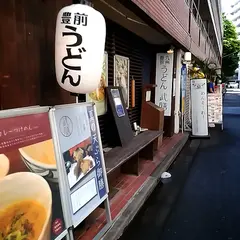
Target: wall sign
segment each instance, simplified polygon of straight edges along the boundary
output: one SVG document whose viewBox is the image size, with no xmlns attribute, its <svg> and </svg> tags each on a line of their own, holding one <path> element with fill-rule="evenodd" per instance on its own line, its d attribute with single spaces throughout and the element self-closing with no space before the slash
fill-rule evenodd
<svg viewBox="0 0 240 240">
<path fill-rule="evenodd" d="M 87 103 L 85 104 L 75 104 L 60 106 L 50 110 L 51 122 L 54 129 L 54 140 L 58 146 L 59 157 L 61 160 L 63 168 L 63 176 L 66 180 L 66 194 L 68 197 L 70 208 L 70 214 L 74 227 L 81 223 L 91 212 L 107 199 L 108 195 L 108 186 L 101 142 L 100 134 L 96 112 L 93 103 Z"/>
<path fill-rule="evenodd" d="M 0 194 L 1 198 L 0 203 L 0 235 L 5 239 L 27 239 L 48 240 L 61 239 L 68 234 L 67 229 L 70 225 L 66 224 L 63 211 L 67 211 L 64 203 L 61 199 L 60 191 L 63 191 L 61 182 L 59 178 L 59 167 L 55 158 L 53 141 L 52 138 L 48 113 L 48 108 L 37 108 L 33 107 L 28 109 L 26 108 L 5 111 L 0 113 Z M 64 198 L 62 193 L 62 199 Z"/>
<path fill-rule="evenodd" d="M 105 20 L 101 13 L 89 6 L 80 4 L 72 4 L 61 9 L 57 16 L 55 46 L 55 64 L 57 81 L 62 88 L 73 93 L 81 93 L 85 94 L 93 91 L 98 88 L 99 82 L 101 78 L 105 44 L 106 30 L 106 25 Z"/>
<path fill-rule="evenodd" d="M 192 135 L 201 137 L 208 136 L 208 111 L 207 106 L 208 102 L 207 93 L 207 83 L 206 79 L 192 79 L 191 82 L 191 89 L 192 117 Z"/>
<path fill-rule="evenodd" d="M 157 53 L 156 56 L 156 80 L 155 80 L 157 87 L 156 86 L 155 99 L 155 104 L 164 109 L 164 116 L 171 116 L 172 93 L 173 77 L 173 54 L 163 53 Z"/>
<path fill-rule="evenodd" d="M 117 112 L 118 117 L 122 117 L 125 116 L 125 112 L 124 109 L 120 96 L 119 89 L 111 89 L 111 95 L 112 95 L 115 106 L 116 114 Z"/>
</svg>

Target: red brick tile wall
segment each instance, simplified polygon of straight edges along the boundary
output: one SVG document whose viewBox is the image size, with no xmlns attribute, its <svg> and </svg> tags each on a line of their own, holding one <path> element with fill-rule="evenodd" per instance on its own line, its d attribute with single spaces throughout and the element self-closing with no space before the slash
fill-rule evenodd
<svg viewBox="0 0 240 240">
<path fill-rule="evenodd" d="M 147 14 L 156 22 L 167 32 L 186 48 L 190 50 L 197 57 L 205 60 L 206 56 L 204 49 L 204 43 L 202 44 L 203 46 L 199 45 L 199 28 L 193 16 L 190 26 L 190 35 L 189 32 L 189 9 L 185 1 L 186 0 L 130 0 L 134 3 Z M 206 38 L 202 36 L 200 42 L 204 42 Z"/>
<path fill-rule="evenodd" d="M 196 22 L 195 17 L 194 19 L 193 15 L 191 15 L 191 22 L 190 33 L 192 40 L 192 42 L 193 40 L 198 47 L 199 45 L 199 28 L 197 23 Z"/>
<path fill-rule="evenodd" d="M 203 34 L 201 32 L 200 34 L 200 47 L 201 51 L 205 54 L 205 50 L 206 40 Z"/>
<path fill-rule="evenodd" d="M 188 32 L 189 24 L 189 10 L 188 6 L 187 6 L 185 1 L 173 0 L 161 0 L 168 9 L 176 18 L 182 26 L 186 32 Z"/>
<path fill-rule="evenodd" d="M 185 21 L 187 20 L 180 20 L 177 18 L 183 18 L 183 14 L 185 7 L 181 9 L 182 13 L 181 14 L 180 11 L 179 2 L 184 2 L 184 0 L 132 0 L 133 4 L 134 3 L 145 12 L 156 22 L 166 31 L 185 47 L 188 49 L 190 48 L 190 36 L 188 33 L 188 28 L 186 23 Z M 179 11 L 179 12 L 175 17 L 174 12 L 176 15 L 176 11 Z M 187 17 L 185 16 L 184 16 L 185 19 Z"/>
</svg>

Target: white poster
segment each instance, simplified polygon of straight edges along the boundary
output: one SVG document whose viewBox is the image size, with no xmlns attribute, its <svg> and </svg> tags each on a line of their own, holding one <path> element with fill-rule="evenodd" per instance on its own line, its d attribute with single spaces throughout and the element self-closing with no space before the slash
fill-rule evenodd
<svg viewBox="0 0 240 240">
<path fill-rule="evenodd" d="M 155 99 L 155 104 L 164 109 L 164 116 L 171 116 L 171 111 L 172 95 L 172 91 L 173 71 L 173 54 L 163 53 L 157 53 L 156 56 L 156 80 L 155 80 L 157 87 L 156 86 Z"/>
<path fill-rule="evenodd" d="M 208 119 L 209 123 L 213 123 L 220 124 L 223 122 L 222 105 L 222 86 L 220 83 L 215 89 L 215 93 L 209 93 L 208 96 Z"/>
<path fill-rule="evenodd" d="M 207 95 L 207 83 L 206 79 L 192 79 L 191 82 L 191 98 L 192 108 L 192 135 L 195 136 L 208 136 L 208 115 L 207 106 L 208 102 Z"/>
</svg>

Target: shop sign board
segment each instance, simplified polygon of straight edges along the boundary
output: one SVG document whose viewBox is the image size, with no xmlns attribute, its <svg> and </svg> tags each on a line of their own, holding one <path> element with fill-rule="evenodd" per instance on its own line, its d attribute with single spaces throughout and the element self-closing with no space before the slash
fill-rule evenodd
<svg viewBox="0 0 240 240">
<path fill-rule="evenodd" d="M 156 80 L 155 80 L 157 87 L 156 86 L 155 99 L 155 104 L 164 109 L 164 116 L 171 116 L 172 95 L 173 81 L 173 54 L 163 53 L 157 53 L 156 58 Z"/>
<path fill-rule="evenodd" d="M 100 134 L 95 105 L 91 103 L 82 103 L 80 104 L 74 104 L 58 106 L 50 110 L 51 123 L 53 128 L 53 133 L 56 150 L 59 159 L 60 159 L 63 171 L 61 172 L 62 176 L 65 180 L 66 186 L 65 192 L 68 197 L 70 212 L 70 217 L 72 220 L 74 228 L 78 225 L 94 210 L 103 202 L 108 198 L 108 185 Z"/>
<path fill-rule="evenodd" d="M 208 111 L 207 106 L 208 102 L 207 93 L 207 83 L 206 79 L 192 79 L 191 82 L 191 101 L 192 107 L 191 105 L 192 113 L 192 135 L 195 136 L 204 137 L 208 136 Z"/>
</svg>

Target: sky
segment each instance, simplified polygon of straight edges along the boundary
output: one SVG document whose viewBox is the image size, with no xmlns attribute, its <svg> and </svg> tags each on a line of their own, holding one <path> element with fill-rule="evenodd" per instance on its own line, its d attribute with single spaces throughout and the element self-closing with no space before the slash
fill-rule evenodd
<svg viewBox="0 0 240 240">
<path fill-rule="evenodd" d="M 228 13 L 230 11 L 231 7 L 231 5 L 235 3 L 235 2 L 239 0 L 221 0 L 222 8 L 222 12 Z"/>
<path fill-rule="evenodd" d="M 234 0 L 221 0 L 222 4 L 222 12 L 228 12 L 230 10 L 230 6 L 236 1 Z"/>
</svg>

